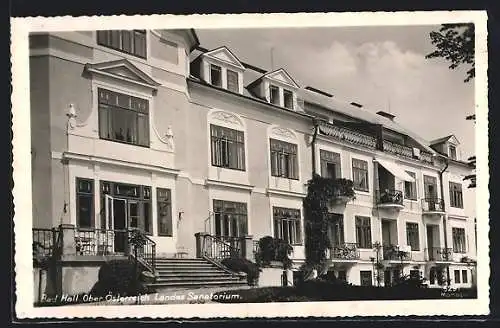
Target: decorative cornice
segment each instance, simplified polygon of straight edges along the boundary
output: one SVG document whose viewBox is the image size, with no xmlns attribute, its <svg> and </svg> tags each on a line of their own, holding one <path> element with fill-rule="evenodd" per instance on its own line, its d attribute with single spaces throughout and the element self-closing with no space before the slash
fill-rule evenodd
<svg viewBox="0 0 500 328">
<path fill-rule="evenodd" d="M 218 110 L 216 111 L 215 111 L 210 114 L 210 118 L 216 120 L 231 124 L 239 125 L 239 126 L 243 127 L 243 122 L 234 114 L 229 112 Z"/>
<path fill-rule="evenodd" d="M 271 130 L 271 134 L 274 135 L 283 137 L 291 139 L 296 139 L 296 136 L 294 132 L 287 128 L 279 127 L 273 127 Z"/>
<path fill-rule="evenodd" d="M 206 179 L 205 184 L 208 186 L 215 186 L 226 187 L 231 188 L 244 190 L 248 191 L 252 191 L 254 187 L 255 186 L 250 185 L 237 183 L 226 181 L 217 181 L 219 180 Z"/>
</svg>

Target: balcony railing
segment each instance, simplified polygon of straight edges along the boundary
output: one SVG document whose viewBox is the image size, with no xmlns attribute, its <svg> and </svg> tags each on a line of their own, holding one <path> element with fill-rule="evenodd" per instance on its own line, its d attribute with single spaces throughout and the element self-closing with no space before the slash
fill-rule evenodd
<svg viewBox="0 0 500 328">
<path fill-rule="evenodd" d="M 426 259 L 428 261 L 444 261 L 442 262 L 452 261 L 452 255 L 453 253 L 452 248 L 430 247 L 432 248 L 427 248 L 425 249 Z"/>
<path fill-rule="evenodd" d="M 200 242 L 201 250 L 201 255 L 209 258 L 215 261 L 219 262 L 227 258 L 237 258 L 242 257 L 241 250 L 241 237 L 219 237 L 206 234 L 202 234 L 197 237 L 202 239 L 196 242 Z"/>
<path fill-rule="evenodd" d="M 398 190 L 384 189 L 386 190 L 377 190 L 376 193 L 376 204 L 379 205 L 398 205 L 403 206 L 403 195 L 402 191 Z"/>
<path fill-rule="evenodd" d="M 360 253 L 356 243 L 345 243 L 340 245 L 332 247 L 331 250 L 331 259 L 340 260 L 356 260 L 360 258 Z"/>
<path fill-rule="evenodd" d="M 414 156 L 413 148 L 403 145 L 392 142 L 388 140 L 383 140 L 383 150 L 386 152 L 392 153 L 396 155 L 408 158 L 416 159 L 420 159 L 420 160 L 425 162 L 432 163 L 432 154 L 428 152 L 421 150 L 418 158 Z"/>
<path fill-rule="evenodd" d="M 321 133 L 342 141 L 375 149 L 377 142 L 375 137 L 364 134 L 351 130 L 341 127 L 336 126 L 322 121 L 319 125 Z"/>
<path fill-rule="evenodd" d="M 407 261 L 411 260 L 412 256 L 411 251 L 405 251 L 401 250 L 398 246 L 390 245 L 385 245 L 387 246 L 383 246 L 383 258 L 384 260 L 395 261 Z"/>
<path fill-rule="evenodd" d="M 436 198 L 425 198 L 421 200 L 422 204 L 421 204 L 423 213 L 424 212 L 445 212 L 444 206 L 444 202 L 442 199 Z"/>
<path fill-rule="evenodd" d="M 55 248 L 57 241 L 59 230 L 54 228 L 48 229 L 34 228 L 36 229 L 32 229 L 33 247 L 33 252 L 38 256 L 50 257 L 54 254 Z"/>
</svg>

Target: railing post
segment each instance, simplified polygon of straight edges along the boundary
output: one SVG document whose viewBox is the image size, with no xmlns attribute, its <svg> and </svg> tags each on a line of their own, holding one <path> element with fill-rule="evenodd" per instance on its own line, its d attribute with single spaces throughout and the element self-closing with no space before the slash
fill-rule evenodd
<svg viewBox="0 0 500 328">
<path fill-rule="evenodd" d="M 204 243 L 205 237 L 209 235 L 208 233 L 204 232 L 197 232 L 199 233 L 195 233 L 196 243 L 196 257 L 199 258 L 203 257 L 204 253 Z"/>
<path fill-rule="evenodd" d="M 248 235 L 240 238 L 240 249 L 242 257 L 243 257 L 250 261 L 254 262 L 255 258 L 253 250 L 253 237 L 252 235 Z"/>
<path fill-rule="evenodd" d="M 59 226 L 59 232 L 61 235 L 62 244 L 61 247 L 61 254 L 64 255 L 72 255 L 76 254 L 75 231 L 75 226 L 72 224 L 62 224 L 60 225 Z"/>
</svg>

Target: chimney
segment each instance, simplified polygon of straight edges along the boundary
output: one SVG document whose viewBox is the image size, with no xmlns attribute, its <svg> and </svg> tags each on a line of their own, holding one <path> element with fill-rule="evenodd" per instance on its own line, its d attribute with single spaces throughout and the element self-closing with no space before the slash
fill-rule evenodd
<svg viewBox="0 0 500 328">
<path fill-rule="evenodd" d="M 396 116 L 389 113 L 383 111 L 379 111 L 375 114 L 377 114 L 386 118 L 390 119 L 392 122 L 394 119 L 395 117 Z"/>
</svg>

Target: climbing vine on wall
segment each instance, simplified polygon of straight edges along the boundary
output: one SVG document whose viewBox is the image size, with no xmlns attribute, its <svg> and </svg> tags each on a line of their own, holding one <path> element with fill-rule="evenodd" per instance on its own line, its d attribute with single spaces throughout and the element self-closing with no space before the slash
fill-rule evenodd
<svg viewBox="0 0 500 328">
<path fill-rule="evenodd" d="M 326 250 L 331 247 L 330 241 L 327 234 L 328 228 L 328 205 L 340 196 L 354 199 L 355 195 L 352 181 L 347 179 L 339 179 L 325 178 L 315 174 L 312 179 L 308 181 L 308 190 L 307 195 L 304 200 L 305 237 L 306 266 L 317 268 L 323 266 L 326 260 Z"/>
</svg>

